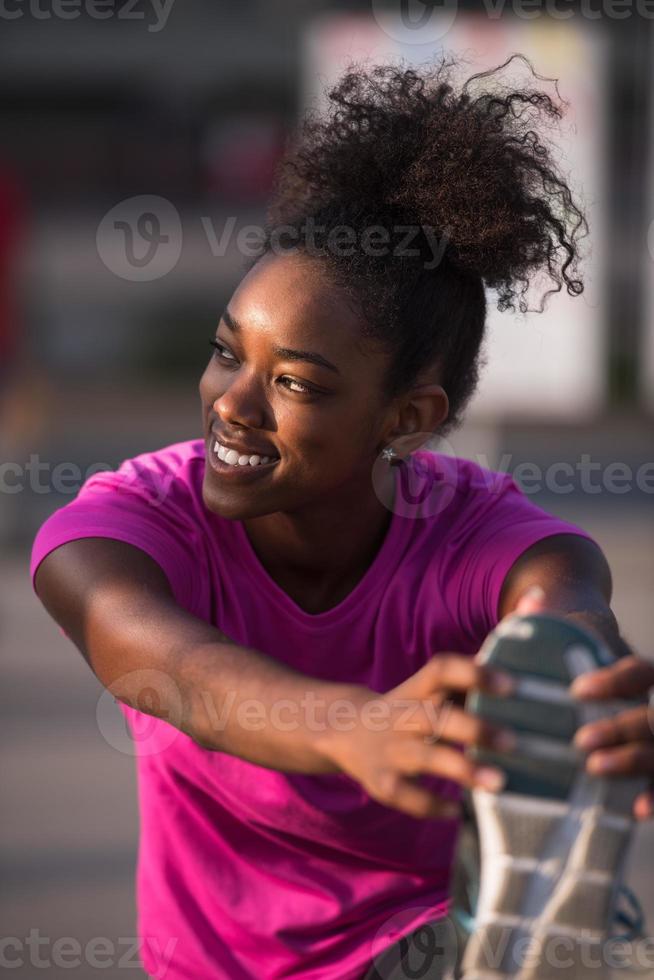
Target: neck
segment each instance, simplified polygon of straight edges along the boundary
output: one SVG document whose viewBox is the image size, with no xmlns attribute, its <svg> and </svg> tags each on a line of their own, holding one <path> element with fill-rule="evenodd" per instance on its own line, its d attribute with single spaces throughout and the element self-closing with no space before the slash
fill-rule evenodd
<svg viewBox="0 0 654 980">
<path fill-rule="evenodd" d="M 243 525 L 254 550 L 261 563 L 274 580 L 281 584 L 297 582 L 328 593 L 330 589 L 342 590 L 345 583 L 356 584 L 373 561 L 383 542 L 392 520 L 392 511 L 381 502 L 368 483 L 367 493 L 362 493 L 353 500 L 350 488 L 347 501 L 338 499 L 332 492 L 328 502 L 290 513 L 280 512 L 244 520 Z M 389 467 L 388 480 L 391 487 L 393 477 Z"/>
</svg>

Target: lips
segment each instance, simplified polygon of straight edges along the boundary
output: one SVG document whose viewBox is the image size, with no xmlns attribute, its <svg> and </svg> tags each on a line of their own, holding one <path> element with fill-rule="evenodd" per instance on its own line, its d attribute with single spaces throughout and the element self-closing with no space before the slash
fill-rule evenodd
<svg viewBox="0 0 654 980">
<path fill-rule="evenodd" d="M 260 460 L 252 464 L 251 459 L 259 454 L 254 454 L 242 464 L 232 458 L 230 462 L 220 456 L 216 448 L 218 444 L 214 437 L 210 435 L 207 450 L 207 461 L 211 471 L 217 475 L 221 482 L 225 481 L 225 485 L 247 485 L 265 478 L 267 474 L 273 472 L 280 462 L 279 456 L 272 458 L 268 457 L 268 462 L 264 463 Z M 236 457 L 236 453 L 225 450 L 223 454 Z"/>
<path fill-rule="evenodd" d="M 279 459 L 279 455 L 271 444 L 261 444 L 237 443 L 231 440 L 212 427 L 210 431 L 216 440 L 227 449 L 231 449 L 239 453 L 239 455 L 249 455 L 270 456 Z"/>
</svg>

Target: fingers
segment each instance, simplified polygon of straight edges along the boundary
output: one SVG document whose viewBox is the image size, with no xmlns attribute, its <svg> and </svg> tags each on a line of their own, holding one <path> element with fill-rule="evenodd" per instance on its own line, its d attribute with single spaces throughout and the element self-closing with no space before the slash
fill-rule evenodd
<svg viewBox="0 0 654 980">
<path fill-rule="evenodd" d="M 480 787 L 493 791 L 500 791 L 505 781 L 505 774 L 499 769 L 477 764 L 458 749 L 444 745 L 430 746 L 418 741 L 414 741 L 402 747 L 402 752 L 395 761 L 395 769 L 406 775 L 416 775 L 422 773 L 427 773 L 450 779 L 469 788 Z"/>
<path fill-rule="evenodd" d="M 459 811 L 458 804 L 440 798 L 419 784 L 414 778 L 425 772 L 446 778 L 471 788 L 479 787 L 494 792 L 500 791 L 505 782 L 505 773 L 492 767 L 479 766 L 456 749 L 443 746 L 432 748 L 418 741 L 414 741 L 402 746 L 401 762 L 395 766 L 386 768 L 378 772 L 366 788 L 369 794 L 384 804 L 421 818 L 438 817 L 456 817 Z"/>
<path fill-rule="evenodd" d="M 607 747 L 633 741 L 646 741 L 654 738 L 654 710 L 649 706 L 640 705 L 621 712 L 613 717 L 586 724 L 579 728 L 574 737 L 575 745 L 579 748 L 590 751 L 600 747 Z"/>
<path fill-rule="evenodd" d="M 407 776 L 390 770 L 385 770 L 376 777 L 374 785 L 367 787 L 369 794 L 383 804 L 421 819 L 434 818 L 453 819 L 460 815 L 460 805 L 454 801 L 439 797 Z"/>
<path fill-rule="evenodd" d="M 431 744 L 441 739 L 466 745 L 481 745 L 500 752 L 509 752 L 516 748 L 517 741 L 515 733 L 509 729 L 467 712 L 448 701 L 436 707 L 434 713 L 425 711 L 425 733 Z"/>
<path fill-rule="evenodd" d="M 443 815 L 439 809 L 441 802 L 431 793 L 418 785 L 412 777 L 427 773 L 449 779 L 469 788 L 480 787 L 493 792 L 499 791 L 505 783 L 505 774 L 497 768 L 477 764 L 458 748 L 429 742 L 424 737 L 399 740 L 388 746 L 385 768 L 374 786 L 368 791 L 382 802 L 421 817 Z M 478 744 L 504 752 L 515 745 L 515 736 L 512 732 L 457 708 L 449 702 L 439 706 L 438 726 L 426 714 L 421 717 L 420 730 L 430 732 L 432 738 L 441 738 L 469 745 Z"/>
<path fill-rule="evenodd" d="M 477 662 L 473 658 L 458 654 L 440 653 L 430 658 L 422 668 L 393 690 L 393 696 L 403 698 L 425 698 L 440 690 L 467 691 L 475 687 L 497 695 L 508 695 L 515 689 L 515 681 L 510 674 Z"/>
<path fill-rule="evenodd" d="M 574 697 L 596 699 L 641 697 L 654 683 L 654 664 L 636 656 L 632 655 L 621 658 L 613 665 L 595 670 L 576 678 L 570 686 L 570 692 Z"/>
<path fill-rule="evenodd" d="M 636 819 L 640 821 L 651 819 L 654 815 L 654 790 L 651 789 L 638 795 L 634 803 L 633 813 Z"/>
<path fill-rule="evenodd" d="M 649 706 L 639 706 L 622 712 L 614 717 L 583 726 L 577 731 L 574 741 L 577 746 L 590 752 L 584 766 L 590 774 L 620 777 L 654 773 L 654 732 L 652 724 L 651 710 Z M 633 816 L 639 820 L 649 819 L 654 813 L 654 794 L 650 790 L 639 795 L 633 803 Z"/>
<path fill-rule="evenodd" d="M 616 748 L 593 752 L 587 757 L 585 765 L 586 771 L 594 775 L 626 776 L 639 775 L 650 773 L 654 774 L 654 742 L 639 741 L 630 743 Z"/>
<path fill-rule="evenodd" d="M 542 613 L 547 608 L 546 603 L 546 596 L 544 590 L 538 585 L 533 585 L 521 597 L 516 606 L 507 616 L 518 615 L 528 615 Z"/>
</svg>

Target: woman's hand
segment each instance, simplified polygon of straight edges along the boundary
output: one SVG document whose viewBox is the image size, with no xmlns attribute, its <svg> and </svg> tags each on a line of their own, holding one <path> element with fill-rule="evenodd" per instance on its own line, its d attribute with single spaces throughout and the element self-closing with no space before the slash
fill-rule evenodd
<svg viewBox="0 0 654 980">
<path fill-rule="evenodd" d="M 635 798 L 633 811 L 635 819 L 644 820 L 654 816 L 654 700 L 651 696 L 649 703 L 629 708 L 610 718 L 586 724 L 578 729 L 574 741 L 578 748 L 589 752 L 586 761 L 586 772 L 610 776 L 650 776 L 652 787 Z M 586 700 L 623 699 L 642 699 L 654 685 L 654 664 L 634 655 L 621 656 L 614 664 L 588 673 L 574 681 L 569 691 L 577 698 Z M 521 608 L 523 612 L 551 612 L 542 590 L 534 589 Z M 591 630 L 592 624 L 580 624 Z"/>
<path fill-rule="evenodd" d="M 584 725 L 576 732 L 575 745 L 590 752 L 586 760 L 586 768 L 589 773 L 611 776 L 650 776 L 650 788 L 635 799 L 633 812 L 636 819 L 644 820 L 654 816 L 654 701 L 650 697 L 650 702 L 627 709 L 612 717 Z M 654 685 L 654 665 L 633 655 L 621 658 L 613 665 L 596 670 L 574 681 L 570 689 L 572 694 L 579 699 L 641 699 Z"/>
<path fill-rule="evenodd" d="M 331 730 L 322 742 L 323 753 L 343 772 L 357 780 L 372 797 L 382 803 L 421 818 L 451 817 L 459 813 L 457 802 L 438 797 L 419 783 L 416 777 L 423 773 L 444 777 L 470 788 L 480 786 L 493 791 L 500 790 L 506 777 L 501 770 L 477 764 L 464 753 L 465 746 L 480 745 L 509 752 L 516 743 L 513 733 L 467 712 L 458 703 L 473 687 L 505 697 L 515 688 L 513 678 L 508 674 L 479 663 L 472 657 L 454 653 L 440 653 L 433 657 L 417 672 L 392 690 L 382 695 L 354 690 L 357 719 L 354 730 L 343 732 Z M 531 611 L 530 599 L 526 599 L 514 612 L 525 613 Z"/>
<path fill-rule="evenodd" d="M 457 815 L 459 807 L 456 802 L 438 797 L 417 782 L 415 777 L 423 773 L 438 775 L 455 781 L 465 786 L 481 786 L 495 791 L 501 788 L 505 776 L 500 770 L 476 765 L 458 748 L 448 743 L 478 744 L 502 748 L 501 737 L 507 738 L 506 748 L 512 747 L 512 735 L 484 720 L 468 714 L 448 697 L 449 692 L 466 692 L 475 687 L 491 693 L 506 694 L 514 687 L 510 676 L 475 663 L 470 656 L 442 653 L 433 657 L 418 671 L 397 687 L 382 695 L 356 695 L 357 719 L 355 729 L 346 732 L 330 731 L 323 744 L 325 754 L 343 772 L 356 779 L 373 798 L 386 805 L 421 818 L 451 817 Z"/>
</svg>

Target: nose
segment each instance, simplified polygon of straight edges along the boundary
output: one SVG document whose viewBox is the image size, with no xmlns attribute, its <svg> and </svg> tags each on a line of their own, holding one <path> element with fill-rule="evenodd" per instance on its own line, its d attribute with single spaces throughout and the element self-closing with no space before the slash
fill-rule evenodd
<svg viewBox="0 0 654 980">
<path fill-rule="evenodd" d="M 223 392 L 213 401 L 213 409 L 223 422 L 253 428 L 263 428 L 265 413 L 263 395 L 253 376 L 244 370 L 240 370 L 231 376 L 231 380 Z"/>
</svg>

